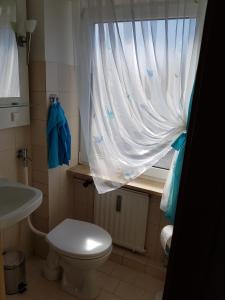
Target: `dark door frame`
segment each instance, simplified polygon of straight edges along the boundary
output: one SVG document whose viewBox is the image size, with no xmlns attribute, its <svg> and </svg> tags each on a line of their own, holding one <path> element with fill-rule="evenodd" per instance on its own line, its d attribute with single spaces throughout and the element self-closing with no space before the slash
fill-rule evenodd
<svg viewBox="0 0 225 300">
<path fill-rule="evenodd" d="M 191 116 L 187 139 L 187 143 L 183 168 L 173 235 L 163 300 L 225 300 L 225 294 L 225 145 L 225 37 L 225 1 L 208 0 L 208 4 L 195 86 Z"/>
</svg>

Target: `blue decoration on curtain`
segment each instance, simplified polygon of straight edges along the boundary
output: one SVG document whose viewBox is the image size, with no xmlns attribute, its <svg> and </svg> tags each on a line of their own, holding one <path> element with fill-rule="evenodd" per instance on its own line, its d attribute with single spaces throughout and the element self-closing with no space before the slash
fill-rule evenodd
<svg viewBox="0 0 225 300">
<path fill-rule="evenodd" d="M 186 139 L 187 133 L 183 132 L 175 141 L 171 146 L 177 151 L 179 151 L 177 159 L 175 165 L 171 181 L 170 193 L 168 198 L 167 209 L 165 213 L 166 218 L 173 224 L 174 224 L 178 196 L 181 176 L 184 157 L 186 143 Z M 187 126 L 188 128 L 190 117 L 192 104 L 192 100 L 194 92 L 194 86 L 193 88 L 189 106 L 188 117 L 187 122 Z"/>
</svg>

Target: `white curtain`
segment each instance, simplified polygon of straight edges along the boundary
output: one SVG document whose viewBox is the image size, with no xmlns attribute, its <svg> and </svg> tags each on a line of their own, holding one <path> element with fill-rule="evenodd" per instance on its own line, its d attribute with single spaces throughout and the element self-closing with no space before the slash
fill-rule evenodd
<svg viewBox="0 0 225 300">
<path fill-rule="evenodd" d="M 20 95 L 19 74 L 18 51 L 15 33 L 11 25 L 11 21 L 15 22 L 15 1 L 0 1 L 0 98 L 19 97 Z"/>
<path fill-rule="evenodd" d="M 186 129 L 187 117 L 190 99 L 198 61 L 201 37 L 207 1 L 181 0 L 81 0 L 74 3 L 75 36 L 75 51 L 79 77 L 79 89 L 81 122 L 90 168 L 98 192 L 103 193 L 118 188 L 134 179 L 155 164 L 171 150 L 171 145 Z"/>
</svg>

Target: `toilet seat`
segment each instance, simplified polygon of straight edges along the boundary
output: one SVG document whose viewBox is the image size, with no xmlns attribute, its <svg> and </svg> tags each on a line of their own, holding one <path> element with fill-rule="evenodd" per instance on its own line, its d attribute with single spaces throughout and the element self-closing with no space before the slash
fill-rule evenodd
<svg viewBox="0 0 225 300">
<path fill-rule="evenodd" d="M 65 256 L 76 259 L 93 259 L 102 257 L 108 254 L 111 250 L 112 244 L 112 240 L 110 235 L 103 229 L 97 225 L 85 222 L 72 219 L 66 219 L 58 225 L 52 230 L 49 233 L 46 237 L 50 245 L 58 252 Z"/>
</svg>

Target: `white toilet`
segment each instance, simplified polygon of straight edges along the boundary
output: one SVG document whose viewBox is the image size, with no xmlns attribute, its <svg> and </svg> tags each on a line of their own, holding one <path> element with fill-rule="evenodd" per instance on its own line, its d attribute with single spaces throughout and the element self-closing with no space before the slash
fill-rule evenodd
<svg viewBox="0 0 225 300">
<path fill-rule="evenodd" d="M 166 256 L 167 257 L 169 256 L 170 246 L 171 248 L 171 243 L 173 232 L 173 225 L 166 225 L 162 230 L 160 236 L 161 245 L 163 249 Z M 162 300 L 163 298 L 163 290 L 157 293 L 155 297 L 155 300 Z"/>
<path fill-rule="evenodd" d="M 55 227 L 46 237 L 50 247 L 49 253 L 44 270 L 45 277 L 49 280 L 58 280 L 62 275 L 62 288 L 69 293 L 83 300 L 90 300 L 96 298 L 98 295 L 98 288 L 96 282 L 96 269 L 104 263 L 108 258 L 112 249 L 112 238 L 105 230 L 98 226 L 93 224 L 71 219 L 66 219 Z"/>
</svg>

